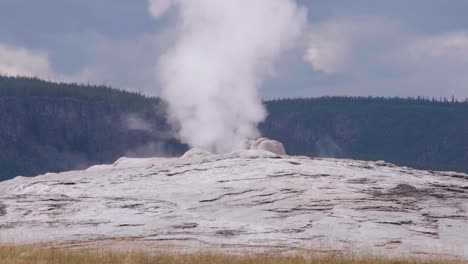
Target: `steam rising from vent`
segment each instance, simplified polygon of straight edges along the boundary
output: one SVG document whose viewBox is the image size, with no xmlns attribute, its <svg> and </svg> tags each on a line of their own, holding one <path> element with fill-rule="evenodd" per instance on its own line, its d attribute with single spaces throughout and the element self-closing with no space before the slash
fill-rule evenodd
<svg viewBox="0 0 468 264">
<path fill-rule="evenodd" d="M 170 122 L 178 129 L 178 135 L 181 140 L 193 147 L 203 148 L 215 152 L 229 152 L 247 138 L 255 138 L 260 136 L 256 125 L 265 118 L 266 112 L 257 94 L 257 89 L 268 76 L 273 74 L 273 65 L 283 51 L 293 47 L 305 25 L 307 18 L 306 9 L 299 6 L 292 0 L 173 0 L 152 0 L 150 5 L 153 16 L 158 17 L 171 8 L 176 8 L 176 41 L 161 58 L 159 62 L 158 73 L 163 90 L 162 95 L 169 105 Z"/>
</svg>

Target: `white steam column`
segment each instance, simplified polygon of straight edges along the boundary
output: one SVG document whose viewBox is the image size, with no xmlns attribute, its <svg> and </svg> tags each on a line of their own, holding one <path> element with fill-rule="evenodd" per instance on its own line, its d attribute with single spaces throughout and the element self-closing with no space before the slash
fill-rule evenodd
<svg viewBox="0 0 468 264">
<path fill-rule="evenodd" d="M 266 117 L 266 112 L 258 97 L 257 90 L 265 79 L 273 74 L 274 63 L 284 51 L 293 47 L 305 26 L 307 19 L 307 10 L 299 6 L 292 0 L 162 0 L 152 0 L 151 13 L 157 18 L 169 10 L 173 10 L 176 17 L 174 24 L 170 26 L 176 30 L 175 41 L 159 61 L 158 76 L 163 89 L 162 96 L 169 104 L 169 120 L 177 130 L 179 139 L 193 147 L 201 148 L 216 153 L 227 152 L 236 148 L 243 140 L 256 138 L 260 136 L 256 125 Z"/>
</svg>

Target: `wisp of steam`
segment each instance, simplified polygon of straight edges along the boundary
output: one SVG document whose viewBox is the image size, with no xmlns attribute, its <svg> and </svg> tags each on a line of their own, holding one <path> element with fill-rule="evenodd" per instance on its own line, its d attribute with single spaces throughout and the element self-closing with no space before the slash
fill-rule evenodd
<svg viewBox="0 0 468 264">
<path fill-rule="evenodd" d="M 257 92 L 263 81 L 274 73 L 273 67 L 280 54 L 293 47 L 305 26 L 307 18 L 307 10 L 291 0 L 151 0 L 152 14 L 158 16 L 172 8 L 176 17 L 171 26 L 176 29 L 176 38 L 172 46 L 161 56 L 158 67 L 158 78 L 162 86 L 162 97 L 168 104 L 170 121 L 177 130 L 179 139 L 193 147 L 198 147 L 217 153 L 230 151 L 240 144 L 244 139 L 259 137 L 257 126 L 267 115 Z"/>
</svg>

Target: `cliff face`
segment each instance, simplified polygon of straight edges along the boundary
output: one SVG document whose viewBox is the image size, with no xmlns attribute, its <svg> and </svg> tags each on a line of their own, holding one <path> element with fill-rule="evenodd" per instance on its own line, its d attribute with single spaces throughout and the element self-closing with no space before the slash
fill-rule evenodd
<svg viewBox="0 0 468 264">
<path fill-rule="evenodd" d="M 124 105 L 106 102 L 85 100 L 64 97 L 28 96 L 0 96 L 0 180 L 18 175 L 30 176 L 46 172 L 53 172 L 85 168 L 93 164 L 110 163 L 122 156 L 158 156 L 176 154 L 186 149 L 172 137 L 167 123 L 162 114 L 158 114 L 160 105 L 155 103 L 153 108 L 141 109 L 137 111 L 130 109 Z"/>
</svg>

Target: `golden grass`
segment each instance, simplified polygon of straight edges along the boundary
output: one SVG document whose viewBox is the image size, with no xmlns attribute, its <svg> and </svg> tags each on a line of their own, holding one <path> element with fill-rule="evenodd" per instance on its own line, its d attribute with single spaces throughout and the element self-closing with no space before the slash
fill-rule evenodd
<svg viewBox="0 0 468 264">
<path fill-rule="evenodd" d="M 333 253 L 316 255 L 304 254 L 294 256 L 278 255 L 256 255 L 252 254 L 236 255 L 217 254 L 207 253 L 181 254 L 173 253 L 153 255 L 144 253 L 109 251 L 56 249 L 52 247 L 12 246 L 0 246 L 0 264 L 154 264 L 184 264 L 186 263 L 195 264 L 292 264 L 390 264 L 457 264 L 468 263 L 462 260 L 437 258 L 438 257 L 424 258 L 398 258 L 367 256 L 356 256 Z"/>
</svg>

